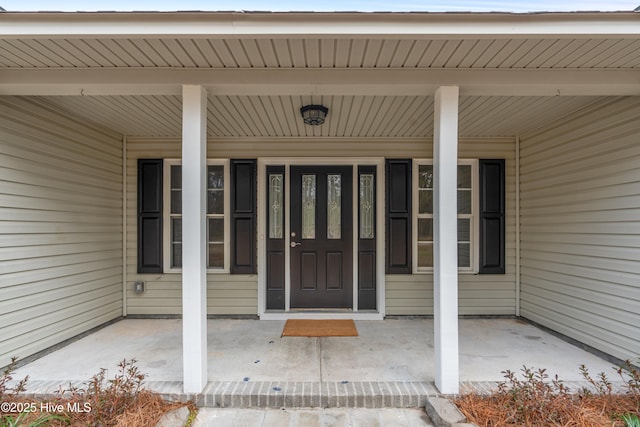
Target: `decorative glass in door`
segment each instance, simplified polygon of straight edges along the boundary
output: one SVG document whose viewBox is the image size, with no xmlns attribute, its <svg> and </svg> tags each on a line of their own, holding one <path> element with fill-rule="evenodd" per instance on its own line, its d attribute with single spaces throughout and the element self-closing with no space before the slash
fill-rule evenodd
<svg viewBox="0 0 640 427">
<path fill-rule="evenodd" d="M 353 217 L 352 178 L 353 166 L 290 166 L 290 231 L 289 242 L 291 294 L 290 292 L 290 308 L 351 308 L 353 300 L 353 235 L 352 231 Z"/>
</svg>

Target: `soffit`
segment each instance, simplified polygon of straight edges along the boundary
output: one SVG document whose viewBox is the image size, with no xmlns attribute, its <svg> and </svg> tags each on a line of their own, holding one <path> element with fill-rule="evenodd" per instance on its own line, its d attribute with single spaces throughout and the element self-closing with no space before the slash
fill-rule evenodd
<svg viewBox="0 0 640 427">
<path fill-rule="evenodd" d="M 53 95 L 37 98 L 90 121 L 130 136 L 179 136 L 181 132 L 181 84 L 201 84 L 209 89 L 208 130 L 210 137 L 431 137 L 433 132 L 433 92 L 440 85 L 460 86 L 460 136 L 520 136 L 601 99 L 600 95 L 636 94 L 639 86 L 636 71 L 640 65 L 639 13 L 526 14 L 522 16 L 503 14 L 250 14 L 0 14 L 0 86 L 6 95 Z M 319 127 L 302 126 L 298 108 L 313 101 L 330 107 L 328 122 Z M 581 96 L 527 96 L 545 94 Z M 239 76 L 237 81 L 224 72 Z"/>
<path fill-rule="evenodd" d="M 430 138 L 433 134 L 433 96 L 327 96 L 317 97 L 295 96 L 210 96 L 208 103 L 208 135 L 214 138 L 304 137 L 308 136 L 325 137 L 386 138 L 405 137 Z M 461 137 L 508 136 L 524 135 L 576 111 L 606 99 L 602 97 L 461 96 L 460 100 L 459 131 Z M 54 106 L 63 111 L 129 136 L 177 137 L 181 135 L 181 98 L 177 96 L 52 96 L 31 98 Z M 329 106 L 327 121 L 321 126 L 304 126 L 299 111 L 300 106 L 313 102 Z"/>
<path fill-rule="evenodd" d="M 273 69 L 314 68 L 332 69 L 357 68 L 373 69 L 394 68 L 515 69 L 543 69 L 566 70 L 593 69 L 632 69 L 640 66 L 640 38 L 606 37 L 556 37 L 514 36 L 510 38 L 425 39 L 406 37 L 400 38 L 242 38 L 80 38 L 0 38 L 0 68 L 34 69 L 43 68 L 70 68 L 74 69 L 111 68 L 147 69 L 152 68 L 269 68 Z"/>
</svg>

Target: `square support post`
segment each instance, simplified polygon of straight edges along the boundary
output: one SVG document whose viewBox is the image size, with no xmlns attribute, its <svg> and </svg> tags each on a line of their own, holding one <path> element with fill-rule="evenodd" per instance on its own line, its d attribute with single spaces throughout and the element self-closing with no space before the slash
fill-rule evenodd
<svg viewBox="0 0 640 427">
<path fill-rule="evenodd" d="M 206 144 L 207 94 L 204 88 L 200 86 L 184 85 L 183 90 L 182 161 L 182 275 L 183 364 L 184 393 L 201 393 L 207 384 L 207 317 L 206 294 L 207 279 L 206 274 Z"/>
<path fill-rule="evenodd" d="M 435 383 L 440 392 L 446 394 L 458 394 L 459 388 L 458 309 L 457 203 L 458 120 L 458 107 L 459 87 L 439 87 L 435 93 L 434 110 L 434 203 L 433 207 L 434 227 L 434 326 L 435 370 Z"/>
</svg>

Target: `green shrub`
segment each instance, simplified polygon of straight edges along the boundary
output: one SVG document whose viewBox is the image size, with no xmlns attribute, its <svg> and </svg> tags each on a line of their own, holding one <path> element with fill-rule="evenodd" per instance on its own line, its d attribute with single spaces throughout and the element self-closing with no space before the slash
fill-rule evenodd
<svg viewBox="0 0 640 427">
<path fill-rule="evenodd" d="M 632 414 L 626 414 L 621 416 L 620 415 L 620 419 L 626 423 L 626 427 L 640 427 L 640 419 L 638 415 Z"/>
<path fill-rule="evenodd" d="M 64 421 L 68 423 L 69 419 L 61 415 L 43 414 L 32 420 L 27 420 L 29 413 L 27 412 L 23 412 L 15 417 L 12 415 L 5 415 L 0 418 L 0 427 L 35 427 L 46 426 L 50 422 L 56 420 Z"/>
</svg>

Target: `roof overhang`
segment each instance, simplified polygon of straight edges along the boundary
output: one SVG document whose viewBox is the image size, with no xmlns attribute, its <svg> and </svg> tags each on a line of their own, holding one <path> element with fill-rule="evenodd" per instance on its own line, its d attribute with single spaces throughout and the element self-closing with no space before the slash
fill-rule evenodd
<svg viewBox="0 0 640 427">
<path fill-rule="evenodd" d="M 217 137 L 423 137 L 432 134 L 432 96 L 438 87 L 449 85 L 460 87 L 462 136 L 508 136 L 529 132 L 572 112 L 609 102 L 617 96 L 640 96 L 640 13 L 628 12 L 528 13 L 358 13 L 136 12 L 46 13 L 4 12 L 0 14 L 0 95 L 35 96 L 29 101 L 58 108 L 126 135 L 179 135 L 182 85 L 203 85 L 209 93 L 210 135 Z M 326 103 L 332 112 L 322 129 L 306 129 L 299 120 L 299 108 L 306 103 Z"/>
<path fill-rule="evenodd" d="M 429 38 L 506 37 L 629 37 L 637 37 L 640 15 L 633 12 L 579 12 L 514 14 L 510 13 L 430 13 L 410 12 L 404 13 L 306 12 L 69 12 L 5 12 L 0 14 L 0 37 L 6 38 L 13 37 L 117 37 L 121 38 L 170 36 L 179 38 L 204 36 L 237 37 L 267 36 L 272 37 L 339 37 L 416 38 L 425 37 Z"/>
</svg>

